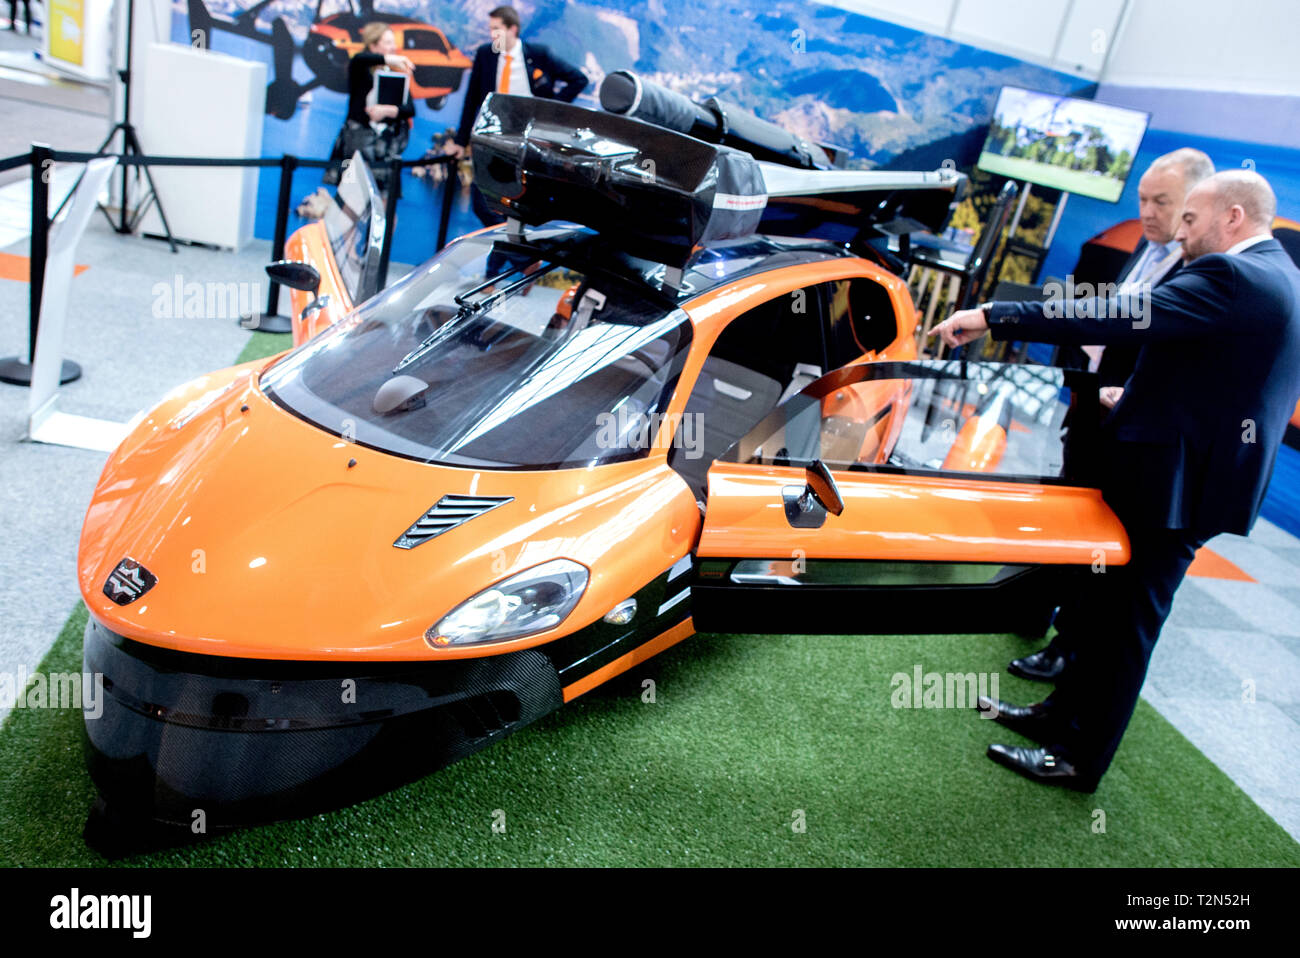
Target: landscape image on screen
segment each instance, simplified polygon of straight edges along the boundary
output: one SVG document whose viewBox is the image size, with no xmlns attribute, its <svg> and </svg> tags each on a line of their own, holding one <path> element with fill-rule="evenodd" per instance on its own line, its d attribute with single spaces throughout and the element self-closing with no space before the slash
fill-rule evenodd
<svg viewBox="0 0 1300 958">
<path fill-rule="evenodd" d="M 1006 86 L 1001 89 L 978 165 L 983 170 L 1035 184 L 1111 202 L 1119 200 L 1150 118 L 1150 114 L 1086 100 Z"/>
</svg>

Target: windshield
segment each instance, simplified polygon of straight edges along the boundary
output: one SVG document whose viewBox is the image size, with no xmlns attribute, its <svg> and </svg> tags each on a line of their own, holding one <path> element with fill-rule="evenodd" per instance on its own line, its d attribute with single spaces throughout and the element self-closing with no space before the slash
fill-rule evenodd
<svg viewBox="0 0 1300 958">
<path fill-rule="evenodd" d="M 547 468 L 584 466 L 644 456 L 654 437 L 647 424 L 660 422 L 690 348 L 691 330 L 686 314 L 626 280 L 594 271 L 585 273 L 544 257 L 537 249 L 504 243 L 498 234 L 464 238 L 277 364 L 261 378 L 267 396 L 305 420 L 349 440 L 401 456 L 429 462 L 485 468 Z"/>
</svg>

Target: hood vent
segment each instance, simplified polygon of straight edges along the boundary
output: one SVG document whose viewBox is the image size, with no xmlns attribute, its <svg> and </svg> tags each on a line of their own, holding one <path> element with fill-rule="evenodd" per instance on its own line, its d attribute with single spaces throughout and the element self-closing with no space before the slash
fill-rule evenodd
<svg viewBox="0 0 1300 958">
<path fill-rule="evenodd" d="M 512 501 L 514 497 L 501 497 L 454 495 L 445 495 L 393 543 L 396 548 L 411 549 L 484 513 Z"/>
</svg>

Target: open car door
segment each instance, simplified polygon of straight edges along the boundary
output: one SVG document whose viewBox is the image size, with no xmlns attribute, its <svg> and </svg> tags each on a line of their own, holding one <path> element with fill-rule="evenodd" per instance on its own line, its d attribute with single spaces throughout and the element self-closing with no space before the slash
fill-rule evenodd
<svg viewBox="0 0 1300 958">
<path fill-rule="evenodd" d="M 1041 636 L 1053 612 L 1085 576 L 1128 561 L 1128 537 L 1091 480 L 1097 465 L 1096 435 L 1100 417 L 1095 376 L 1051 367 L 954 361 L 858 363 L 832 371 L 784 402 L 712 464 L 708 474 L 708 498 L 692 586 L 694 625 L 701 631 L 777 633 L 915 633 L 1013 632 Z"/>
</svg>

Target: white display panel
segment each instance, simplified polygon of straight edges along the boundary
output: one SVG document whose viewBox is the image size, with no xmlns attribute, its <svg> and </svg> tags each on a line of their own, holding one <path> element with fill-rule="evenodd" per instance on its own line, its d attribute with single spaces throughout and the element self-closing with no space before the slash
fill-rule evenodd
<svg viewBox="0 0 1300 958">
<path fill-rule="evenodd" d="M 72 285 L 75 249 L 116 164 L 112 157 L 90 161 L 74 194 L 67 216 L 52 226 L 42 291 L 40 318 L 33 360 L 29 400 L 28 436 L 32 441 L 91 449 L 107 452 L 116 447 L 127 434 L 127 425 L 60 412 L 57 404 L 69 291 Z"/>
<path fill-rule="evenodd" d="M 145 68 L 137 73 L 133 98 L 139 106 L 136 122 L 141 145 L 147 155 L 211 157 L 260 157 L 267 71 L 264 64 L 175 44 L 151 44 L 135 53 Z M 258 168 L 155 167 L 150 168 L 171 229 L 176 238 L 236 249 L 252 239 L 258 179 Z M 155 207 L 149 209 L 141 223 L 142 232 L 161 235 L 164 227 Z M 140 201 L 133 194 L 132 205 Z"/>
</svg>

